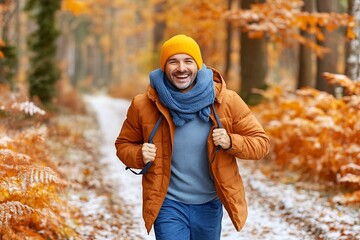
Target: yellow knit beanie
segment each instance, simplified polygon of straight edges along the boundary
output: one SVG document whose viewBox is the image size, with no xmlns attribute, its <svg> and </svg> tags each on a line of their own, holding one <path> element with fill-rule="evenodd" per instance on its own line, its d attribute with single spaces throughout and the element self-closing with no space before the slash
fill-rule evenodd
<svg viewBox="0 0 360 240">
<path fill-rule="evenodd" d="M 174 36 L 168 40 L 162 45 L 160 57 L 160 65 L 163 71 L 164 71 L 165 66 L 167 59 L 173 55 L 177 54 L 181 54 L 181 53 L 190 55 L 195 61 L 197 65 L 199 70 L 202 68 L 203 61 L 202 59 L 201 52 L 199 46 L 194 39 L 185 35 L 181 34 L 179 35 Z"/>
</svg>

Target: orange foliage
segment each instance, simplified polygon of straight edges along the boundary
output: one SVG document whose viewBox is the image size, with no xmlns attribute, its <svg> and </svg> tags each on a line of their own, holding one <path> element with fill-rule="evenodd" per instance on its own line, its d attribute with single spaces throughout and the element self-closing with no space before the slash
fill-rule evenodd
<svg viewBox="0 0 360 240">
<path fill-rule="evenodd" d="M 5 47 L 5 43 L 1 38 L 0 41 L 0 48 Z M 3 52 L 0 50 L 0 58 L 3 58 L 4 56 Z"/>
<path fill-rule="evenodd" d="M 101 48 L 103 54 L 102 58 L 106 63 L 113 62 L 114 66 L 123 63 L 121 67 L 112 69 L 113 73 L 112 77 L 116 81 L 120 81 L 119 79 L 133 78 L 132 67 L 139 65 L 138 69 L 145 72 L 153 63 L 149 64 L 149 62 L 154 60 L 152 44 L 151 38 L 153 33 L 154 24 L 164 21 L 166 26 L 163 30 L 164 39 L 179 33 L 189 34 L 196 39 L 202 47 L 203 57 L 207 59 L 207 64 L 212 65 L 220 65 L 223 58 L 225 35 L 224 21 L 222 21 L 222 15 L 225 10 L 226 2 L 220 0 L 210 1 L 203 0 L 195 1 L 186 0 L 182 1 L 169 0 L 169 1 L 160 0 L 142 1 L 120 0 L 66 0 L 63 3 L 63 11 L 77 12 L 77 3 L 86 3 L 86 7 L 87 11 L 83 12 L 86 16 L 78 21 L 80 22 L 85 20 L 90 23 L 88 29 L 90 32 L 84 43 L 88 46 Z M 164 10 L 160 11 L 154 10 L 159 8 L 159 3 Z M 127 64 L 133 65 L 127 69 Z M 127 71 L 120 68 L 124 67 Z"/>
<path fill-rule="evenodd" d="M 93 118 L 88 115 L 64 114 L 56 115 L 50 112 L 46 113 L 46 118 L 38 118 L 38 114 L 31 116 L 10 106 L 15 102 L 21 102 L 27 98 L 23 91 L 13 92 L 6 85 L 0 85 L 0 210 L 0 239 L 80 239 L 98 238 L 107 229 L 107 236 L 118 236 L 121 225 L 120 216 L 121 212 L 120 205 L 110 197 L 111 193 L 103 178 L 102 164 L 95 160 L 99 157 L 98 140 L 102 137 L 97 134 L 96 124 Z M 101 211 L 97 209 L 89 211 L 89 207 L 94 199 L 101 199 Z M 64 94 L 69 94 L 71 89 L 64 89 Z"/>
<path fill-rule="evenodd" d="M 224 15 L 225 19 L 233 24 L 233 25 L 241 27 L 242 31 L 247 32 L 250 38 L 260 38 L 265 36 L 277 42 L 281 42 L 285 43 L 290 40 L 294 40 L 312 49 L 317 55 L 322 56 L 330 50 L 320 46 L 313 41 L 301 35 L 298 30 L 300 29 L 316 36 L 317 40 L 324 41 L 325 38 L 320 28 L 324 28 L 328 31 L 332 31 L 339 28 L 340 26 L 347 27 L 347 37 L 350 39 L 356 38 L 353 29 L 356 24 L 354 17 L 347 14 L 329 13 L 315 13 L 302 12 L 301 8 L 304 2 L 300 0 L 272 0 L 265 3 L 253 4 L 250 9 L 238 9 L 227 11 Z"/>
<path fill-rule="evenodd" d="M 278 166 L 302 173 L 304 178 L 319 181 L 327 181 L 344 186 L 355 188 L 356 192 L 360 190 L 360 99 L 360 95 L 345 96 L 339 99 L 325 92 L 321 92 L 312 88 L 305 88 L 292 92 L 286 91 L 277 85 L 264 92 L 256 90 L 269 100 L 253 108 L 259 118 L 272 140 L 273 148 L 273 155 Z M 351 94 L 359 94 L 359 83 L 351 81 L 342 75 L 326 73 L 324 75 L 331 83 L 341 85 Z M 345 197 L 352 201 L 360 202 L 359 193 Z"/>
<path fill-rule="evenodd" d="M 3 14 L 7 13 L 10 9 L 12 4 L 13 4 L 13 0 L 4 0 L 0 2 L 0 29 L 2 29 L 3 25 Z M 0 49 L 5 46 L 5 45 L 4 41 L 0 38 Z M 0 50 L 0 58 L 2 58 L 4 57 L 4 53 Z"/>
<path fill-rule="evenodd" d="M 200 0 L 196 1 L 191 1 L 187 0 L 179 2 L 180 1 L 170 0 L 171 1 L 166 1 L 162 18 L 163 18 L 166 23 L 166 30 L 165 34 L 167 38 L 176 34 L 183 33 L 192 36 L 198 42 L 202 49 L 203 58 L 206 59 L 207 64 L 212 66 L 221 65 L 225 45 L 223 44 L 225 40 L 225 22 L 223 21 L 223 14 L 226 8 L 226 1 L 217 0 L 215 1 Z"/>
<path fill-rule="evenodd" d="M 0 85 L 0 123 L 0 239 L 24 239 L 30 237 L 34 237 L 31 239 L 69 239 L 74 238 L 78 239 L 78 235 L 71 225 L 72 221 L 73 208 L 69 206 L 63 196 L 66 190 L 68 183 L 61 175 L 56 166 L 50 158 L 47 145 L 44 137 L 47 131 L 45 127 L 39 128 L 35 130 L 39 122 L 30 114 L 44 114 L 44 111 L 34 105 L 26 101 L 26 95 L 21 91 L 12 93 L 7 85 Z M 23 105 L 24 101 L 28 104 Z"/>
<path fill-rule="evenodd" d="M 342 87 L 344 87 L 348 94 L 353 95 L 359 95 L 360 97 L 360 82 L 358 81 L 352 81 L 351 79 L 344 75 L 338 74 L 333 74 L 326 72 L 324 73 L 323 74 L 324 78 L 330 83 L 332 84 L 336 84 Z"/>
<path fill-rule="evenodd" d="M 71 213 L 71 209 L 61 195 L 67 185 L 66 181 L 59 176 L 53 169 L 47 166 L 48 160 L 46 149 L 41 137 L 36 133 L 24 133 L 14 138 L 5 137 L 0 135 L 0 223 L 0 236 L 4 239 L 24 239 L 25 236 L 37 236 L 33 239 L 61 239 L 75 237 L 77 236 L 75 230 L 69 227 L 68 219 Z M 31 143 L 24 139 L 24 134 L 27 139 L 32 139 Z"/>
<path fill-rule="evenodd" d="M 70 12 L 75 15 L 79 15 L 88 13 L 89 12 L 88 3 L 81 0 L 63 0 L 62 3 L 62 11 L 66 11 Z"/>
</svg>

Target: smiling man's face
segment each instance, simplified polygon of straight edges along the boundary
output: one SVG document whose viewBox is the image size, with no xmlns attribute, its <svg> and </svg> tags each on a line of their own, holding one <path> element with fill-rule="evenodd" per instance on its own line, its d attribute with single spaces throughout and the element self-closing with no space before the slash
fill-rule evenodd
<svg viewBox="0 0 360 240">
<path fill-rule="evenodd" d="M 182 92 L 186 92 L 190 90 L 194 86 L 195 82 L 194 83 L 198 70 L 197 65 L 194 59 L 190 55 L 186 54 L 176 54 L 170 57 L 169 57 L 165 65 L 165 73 L 167 77 L 175 88 Z"/>
</svg>

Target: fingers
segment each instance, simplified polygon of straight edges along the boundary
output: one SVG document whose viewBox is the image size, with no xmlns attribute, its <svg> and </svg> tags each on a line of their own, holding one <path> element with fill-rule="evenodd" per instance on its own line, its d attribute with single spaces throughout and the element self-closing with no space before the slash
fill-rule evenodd
<svg viewBox="0 0 360 240">
<path fill-rule="evenodd" d="M 217 147 L 219 145 L 224 149 L 229 149 L 231 146 L 231 141 L 229 136 L 224 128 L 216 128 L 215 130 L 214 128 L 212 135 L 214 143 Z"/>
<path fill-rule="evenodd" d="M 154 144 L 150 143 L 144 143 L 142 147 L 142 155 L 144 164 L 149 163 L 147 162 L 153 161 L 155 160 L 156 152 L 156 146 Z"/>
</svg>

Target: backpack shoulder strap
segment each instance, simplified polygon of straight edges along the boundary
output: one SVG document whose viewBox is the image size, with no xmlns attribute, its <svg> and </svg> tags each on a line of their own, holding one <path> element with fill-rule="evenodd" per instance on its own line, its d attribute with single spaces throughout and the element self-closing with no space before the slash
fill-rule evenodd
<svg viewBox="0 0 360 240">
<path fill-rule="evenodd" d="M 218 115 L 215 109 L 214 104 L 212 104 L 213 111 L 218 125 L 218 128 L 222 128 L 222 124 Z"/>
<path fill-rule="evenodd" d="M 214 104 L 212 104 L 213 111 L 218 125 L 218 128 L 222 128 L 222 124 L 218 115 L 215 109 Z M 219 150 L 220 152 L 221 147 L 219 144 L 216 148 L 216 154 Z"/>
<path fill-rule="evenodd" d="M 158 129 L 163 118 L 163 115 L 161 115 L 157 121 L 155 125 L 150 134 L 148 141 L 150 143 L 152 143 L 153 138 Z M 151 161 L 146 164 L 146 166 L 139 172 L 137 172 L 133 170 L 129 167 L 124 168 L 127 170 L 129 170 L 133 173 L 137 175 L 141 175 L 146 173 L 149 169 L 152 163 L 152 161 Z"/>
<path fill-rule="evenodd" d="M 157 121 L 155 125 L 150 134 L 148 141 L 150 143 L 152 143 L 153 137 L 155 136 L 155 132 L 156 133 L 163 118 L 163 115 L 161 115 Z"/>
</svg>

